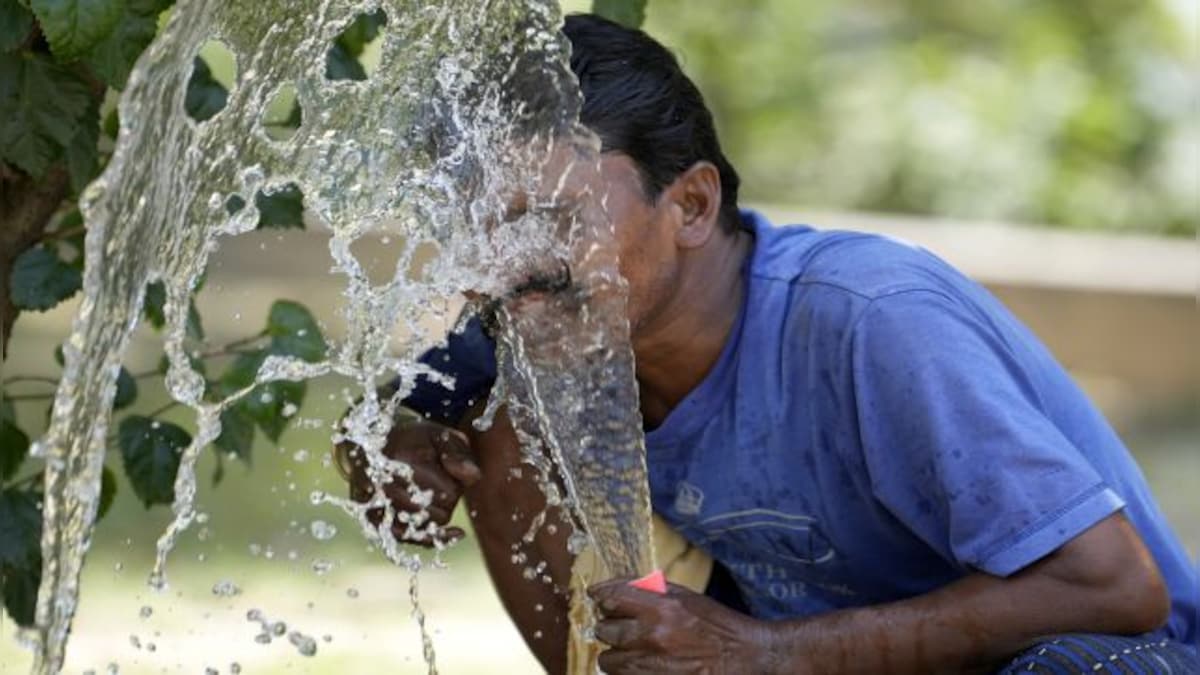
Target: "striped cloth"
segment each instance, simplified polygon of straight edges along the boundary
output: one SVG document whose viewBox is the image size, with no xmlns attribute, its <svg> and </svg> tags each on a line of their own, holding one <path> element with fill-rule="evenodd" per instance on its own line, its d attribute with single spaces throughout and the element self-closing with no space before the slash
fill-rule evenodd
<svg viewBox="0 0 1200 675">
<path fill-rule="evenodd" d="M 1177 642 L 1153 636 L 1130 637 L 1094 634 L 1069 634 L 1047 639 L 1022 652 L 997 675 L 1016 675 L 1030 673 L 1065 675 L 1092 673 L 1139 675 L 1185 675 L 1200 674 L 1200 658 L 1195 650 Z"/>
</svg>

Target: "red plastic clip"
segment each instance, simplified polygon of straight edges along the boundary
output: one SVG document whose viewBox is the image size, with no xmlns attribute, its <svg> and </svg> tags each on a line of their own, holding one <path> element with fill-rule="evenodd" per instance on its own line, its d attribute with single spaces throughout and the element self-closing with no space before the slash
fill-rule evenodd
<svg viewBox="0 0 1200 675">
<path fill-rule="evenodd" d="M 630 586 L 643 590 L 662 595 L 666 594 L 667 590 L 666 580 L 663 571 L 657 569 L 649 574 L 641 578 L 629 582 Z"/>
</svg>

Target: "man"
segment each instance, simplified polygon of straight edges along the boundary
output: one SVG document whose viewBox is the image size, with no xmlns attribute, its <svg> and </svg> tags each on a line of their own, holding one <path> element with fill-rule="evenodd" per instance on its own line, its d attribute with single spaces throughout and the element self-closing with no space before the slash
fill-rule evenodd
<svg viewBox="0 0 1200 675">
<path fill-rule="evenodd" d="M 661 597 L 613 580 L 589 589 L 602 616 L 594 635 L 610 647 L 599 659 L 606 673 L 831 673 L 1030 672 L 1197 672 L 1197 574 L 1163 518 L 1128 451 L 1044 347 L 987 292 L 923 250 L 871 235 L 773 227 L 759 215 L 737 210 L 738 175 L 723 155 L 702 97 L 666 50 L 644 34 L 589 16 L 572 16 L 564 25 L 585 99 L 581 120 L 603 139 L 601 177 L 630 289 L 629 309 L 654 511 L 715 563 L 705 593 L 674 586 Z M 511 427 L 501 415 L 486 433 L 470 428 L 496 372 L 490 340 L 476 325 L 425 360 L 458 379 L 453 393 L 424 381 L 406 402 L 433 420 L 397 426 L 386 452 L 415 466 L 415 483 L 435 491 L 431 518 L 445 526 L 460 496 L 466 497 L 482 550 L 503 602 L 547 671 L 564 670 L 571 563 L 562 532 L 541 531 L 534 546 L 554 584 L 527 580 L 509 556 L 545 500 L 530 478 L 517 478 L 520 455 Z M 402 486 L 389 496 L 400 510 L 413 508 Z M 370 494 L 359 472 L 352 493 L 360 500 Z"/>
</svg>

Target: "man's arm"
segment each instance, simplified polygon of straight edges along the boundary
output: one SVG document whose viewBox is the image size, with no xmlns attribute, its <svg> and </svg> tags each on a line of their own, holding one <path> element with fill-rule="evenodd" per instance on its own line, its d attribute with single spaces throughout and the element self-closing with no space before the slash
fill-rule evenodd
<svg viewBox="0 0 1200 675">
<path fill-rule="evenodd" d="M 1120 513 L 1105 519 L 1042 560 L 1006 579 L 978 572 L 928 594 L 884 605 L 844 610 L 801 620 L 764 622 L 727 610 L 707 598 L 675 589 L 666 597 L 653 596 L 611 581 L 592 589 L 606 617 L 595 633 L 615 648 L 601 656 L 601 666 L 611 675 L 627 672 L 668 672 L 703 665 L 725 673 L 914 673 L 963 672 L 973 668 L 993 668 L 1039 637 L 1063 632 L 1142 633 L 1161 627 L 1169 611 L 1169 598 L 1159 570 L 1134 529 Z"/>
<path fill-rule="evenodd" d="M 569 591 L 573 558 L 566 547 L 571 528 L 564 526 L 559 509 L 550 509 L 546 514 L 545 526 L 541 527 L 530 544 L 521 542 L 537 515 L 545 509 L 546 500 L 535 478 L 535 468 L 522 463 L 519 443 L 504 408 L 497 412 L 491 428 L 483 432 L 475 431 L 469 423 L 479 414 L 477 407 L 458 427 L 469 436 L 481 470 L 481 478 L 464 491 L 475 533 L 489 573 L 502 603 L 528 645 L 548 673 L 565 673 L 567 662 Z M 525 577 L 525 568 L 538 568 L 543 561 L 545 566 L 532 581 Z M 528 557 L 522 562 L 514 562 L 514 556 L 521 553 Z M 549 576 L 551 584 L 542 580 Z"/>
</svg>

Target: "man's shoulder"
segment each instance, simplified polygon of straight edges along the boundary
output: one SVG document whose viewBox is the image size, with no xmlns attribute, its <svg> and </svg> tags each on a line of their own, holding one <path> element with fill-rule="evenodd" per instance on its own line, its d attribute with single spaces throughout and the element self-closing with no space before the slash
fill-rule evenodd
<svg viewBox="0 0 1200 675">
<path fill-rule="evenodd" d="M 772 225 L 761 220 L 755 227 L 756 244 L 750 274 L 758 281 L 854 296 L 869 301 L 900 292 L 915 290 L 951 292 L 973 284 L 954 268 L 923 248 L 900 239 L 864 232 L 819 229 L 806 225 Z"/>
</svg>

